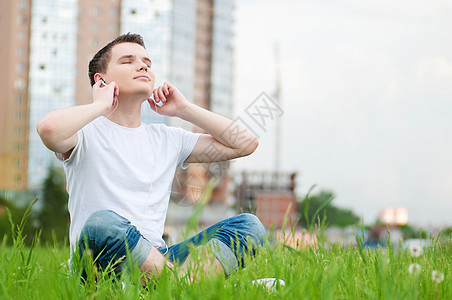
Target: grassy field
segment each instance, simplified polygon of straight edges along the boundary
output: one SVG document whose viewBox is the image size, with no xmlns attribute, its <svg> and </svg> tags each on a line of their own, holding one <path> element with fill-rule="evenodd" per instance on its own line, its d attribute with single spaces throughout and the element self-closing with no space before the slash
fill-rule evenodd
<svg viewBox="0 0 452 300">
<path fill-rule="evenodd" d="M 38 238 L 33 246 L 25 246 L 23 242 L 22 230 L 28 211 L 20 224 L 14 226 L 13 234 L 2 238 L 0 246 L 0 299 L 194 299 L 257 299 L 276 298 L 299 299 L 452 299 L 452 236 L 445 237 L 440 234 L 436 238 L 432 237 L 432 246 L 424 250 L 417 248 L 413 257 L 413 252 L 400 250 L 394 251 L 392 246 L 370 250 L 364 248 L 360 236 L 356 235 L 356 246 L 330 245 L 322 241 L 322 229 L 318 235 L 319 246 L 294 249 L 279 241 L 268 241 L 255 258 L 245 257 L 246 268 L 235 272 L 227 279 L 222 276 L 206 276 L 201 272 L 192 271 L 193 283 L 189 284 L 187 280 L 178 278 L 176 269 L 165 269 L 158 277 L 149 281 L 144 288 L 140 283 L 141 275 L 136 267 L 119 278 L 109 275 L 109 270 L 99 271 L 88 265 L 88 282 L 82 285 L 80 279 L 81 267 L 70 273 L 68 268 L 69 248 L 55 244 L 51 246 L 40 245 Z M 264 285 L 255 285 L 251 281 L 265 277 L 283 278 L 285 286 L 276 285 L 270 289 Z"/>
<path fill-rule="evenodd" d="M 256 299 L 275 298 L 302 299 L 452 299 L 452 244 L 449 238 L 443 242 L 434 241 L 434 245 L 415 258 L 407 251 L 393 251 L 385 249 L 367 250 L 359 246 L 349 246 L 309 247 L 297 250 L 290 248 L 279 242 L 266 244 L 254 259 L 247 258 L 247 268 L 231 275 L 227 280 L 222 277 L 207 277 L 200 273 L 196 274 L 196 282 L 190 284 L 177 278 L 174 271 L 166 270 L 156 279 L 150 281 L 146 287 L 142 287 L 139 282 L 140 275 L 137 270 L 118 279 L 105 273 L 98 272 L 96 280 L 92 279 L 85 285 L 81 285 L 77 275 L 69 275 L 67 263 L 69 252 L 68 247 L 42 246 L 38 243 L 32 247 L 25 247 L 21 242 L 20 231 L 13 245 L 7 246 L 6 237 L 0 246 L 0 299 L 166 299 L 170 298 L 185 299 Z M 253 285 L 252 280 L 264 277 L 284 278 L 285 286 L 276 286 L 270 291 L 264 286 Z M 415 261 L 420 267 L 416 268 L 410 267 Z M 433 270 L 441 273 L 433 273 L 436 277 L 432 278 Z"/>
</svg>

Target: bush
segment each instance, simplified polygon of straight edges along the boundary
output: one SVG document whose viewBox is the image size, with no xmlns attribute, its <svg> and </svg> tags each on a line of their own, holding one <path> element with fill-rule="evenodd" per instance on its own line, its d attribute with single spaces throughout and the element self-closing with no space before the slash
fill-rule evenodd
<svg viewBox="0 0 452 300">
<path fill-rule="evenodd" d="M 328 202 L 332 200 L 335 196 L 333 192 L 321 190 L 321 191 L 313 195 L 307 195 L 301 202 L 300 200 L 297 209 L 300 219 L 300 226 L 308 227 L 317 210 L 321 209 L 319 215 L 322 220 L 326 215 L 326 223 L 331 226 L 335 226 L 343 228 L 347 226 L 357 224 L 359 217 L 354 214 L 352 210 L 344 209 L 335 206 Z M 326 206 L 322 208 L 326 203 Z"/>
</svg>

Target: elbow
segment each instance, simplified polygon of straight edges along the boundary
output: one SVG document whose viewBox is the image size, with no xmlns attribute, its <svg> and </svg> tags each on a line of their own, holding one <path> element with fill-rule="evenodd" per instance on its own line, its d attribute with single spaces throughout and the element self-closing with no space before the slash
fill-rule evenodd
<svg viewBox="0 0 452 300">
<path fill-rule="evenodd" d="M 52 134 L 54 127 L 51 122 L 47 119 L 42 118 L 42 119 L 39 120 L 36 126 L 36 129 L 38 134 L 41 138 L 42 139 L 45 137 L 49 136 Z"/>
<path fill-rule="evenodd" d="M 36 129 L 39 136 L 46 146 L 48 146 L 52 144 L 52 140 L 54 139 L 56 126 L 55 122 L 53 122 L 52 118 L 44 117 L 37 122 Z"/>
</svg>

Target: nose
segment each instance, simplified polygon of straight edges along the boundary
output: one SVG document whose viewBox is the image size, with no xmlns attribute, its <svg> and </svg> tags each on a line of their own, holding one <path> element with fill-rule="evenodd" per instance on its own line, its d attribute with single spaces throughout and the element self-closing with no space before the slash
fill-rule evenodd
<svg viewBox="0 0 452 300">
<path fill-rule="evenodd" d="M 141 61 L 138 62 L 138 67 L 141 72 L 141 70 L 148 71 L 149 68 L 145 62 Z"/>
</svg>

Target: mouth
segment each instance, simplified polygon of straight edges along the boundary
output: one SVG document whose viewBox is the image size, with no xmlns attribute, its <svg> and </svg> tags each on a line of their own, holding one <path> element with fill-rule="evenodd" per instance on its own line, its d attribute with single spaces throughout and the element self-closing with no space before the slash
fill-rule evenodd
<svg viewBox="0 0 452 300">
<path fill-rule="evenodd" d="M 147 79 L 145 80 L 150 81 L 150 78 L 149 77 L 144 75 L 142 75 L 134 77 L 134 79 Z"/>
</svg>

